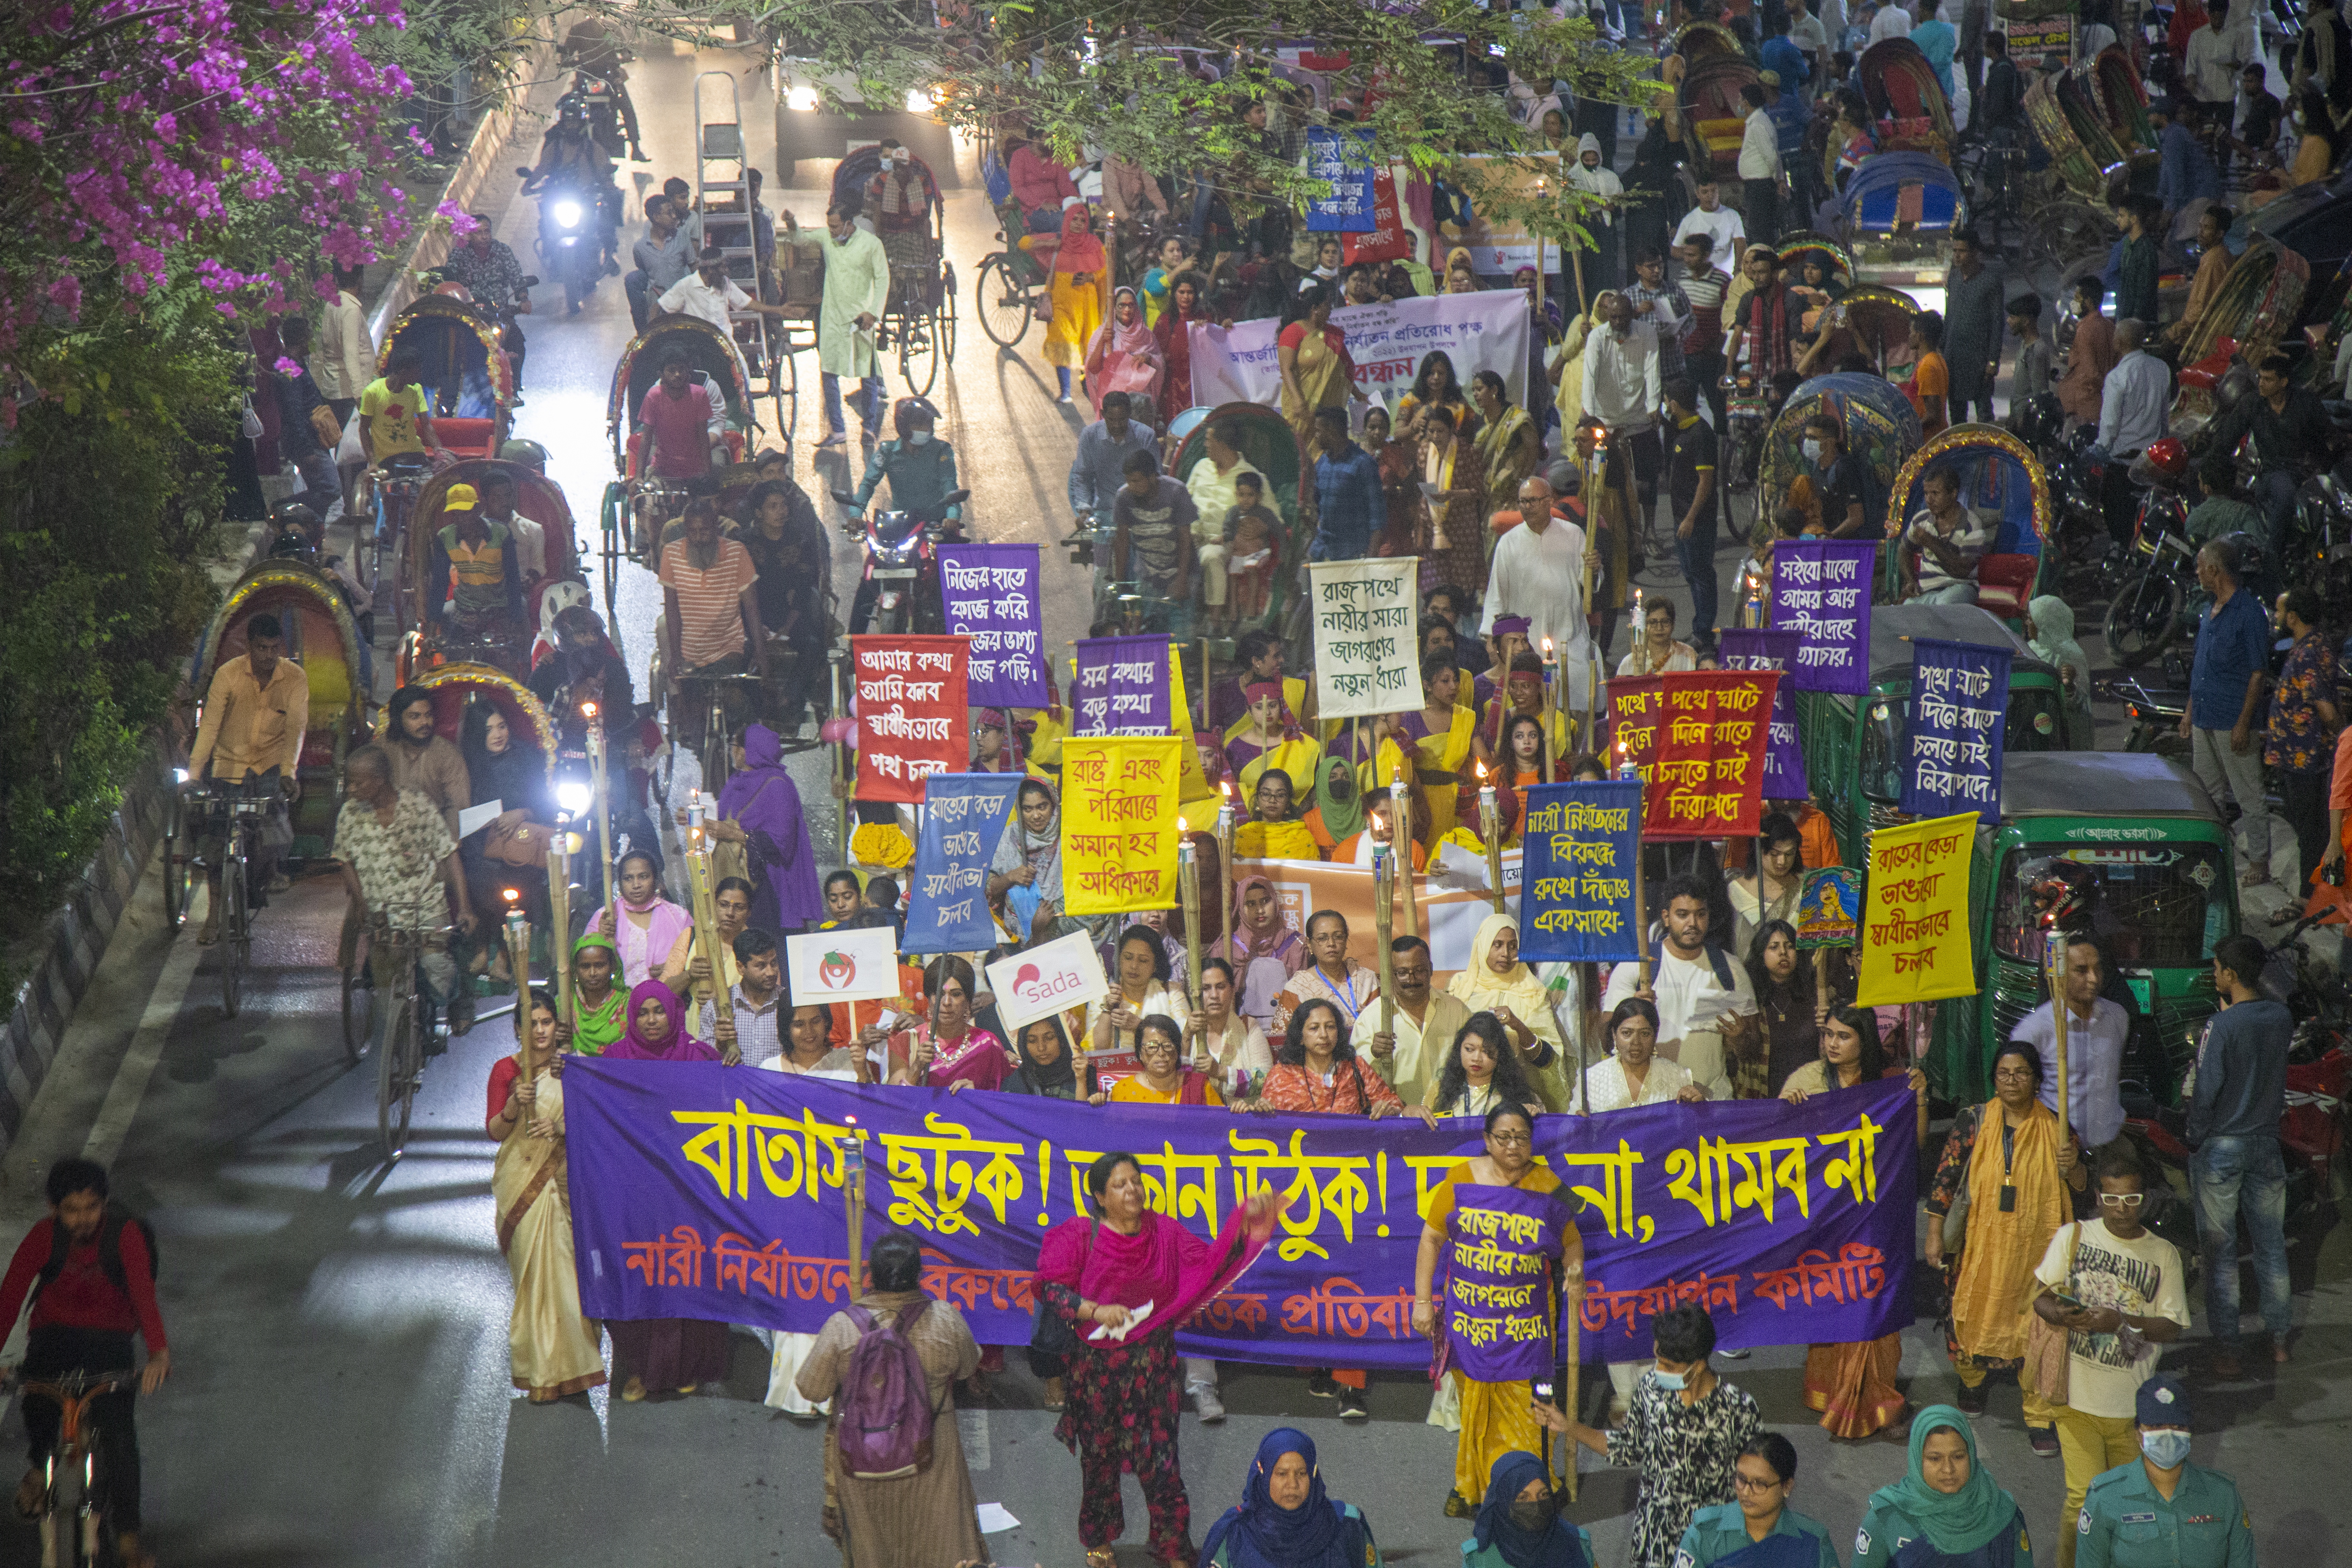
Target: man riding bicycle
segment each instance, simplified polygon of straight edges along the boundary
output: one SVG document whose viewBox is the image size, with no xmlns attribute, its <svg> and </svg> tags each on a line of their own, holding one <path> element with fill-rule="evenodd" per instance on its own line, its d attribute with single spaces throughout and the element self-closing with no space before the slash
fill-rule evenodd
<svg viewBox="0 0 2352 1568">
<path fill-rule="evenodd" d="M 936 409 L 926 398 L 912 396 L 898 400 L 892 413 L 897 439 L 879 442 L 871 455 L 863 479 L 852 497 L 852 505 L 862 513 L 886 478 L 889 486 L 889 510 L 912 512 L 927 519 L 953 522 L 961 521 L 961 503 L 941 506 L 944 498 L 960 488 L 952 444 L 935 438 Z M 866 630 L 879 587 L 870 576 L 862 582 L 854 601 L 851 623 L 853 634 Z"/>
<path fill-rule="evenodd" d="M 703 737 L 709 700 L 681 700 L 682 680 L 741 673 L 751 664 L 764 681 L 770 675 L 769 651 L 756 593 L 758 572 L 741 542 L 722 536 L 717 501 L 700 495 L 688 504 L 682 536 L 663 550 L 658 578 L 664 591 L 663 644 L 671 692 L 671 742 L 698 749 Z M 730 723 L 741 720 L 741 699 L 730 689 L 721 699 Z"/>
<path fill-rule="evenodd" d="M 442 268 L 444 274 L 465 286 L 478 307 L 495 316 L 500 323 L 501 346 L 509 358 L 517 405 L 520 404 L 527 344 L 516 317 L 531 312 L 531 300 L 521 265 L 509 247 L 493 237 L 489 218 L 479 213 L 471 215 L 477 226 L 451 252 Z"/>
<path fill-rule="evenodd" d="M 443 944 L 433 946 L 447 910 L 441 889 L 446 886 L 457 910 L 455 925 L 468 936 L 478 927 L 456 841 L 443 815 L 420 790 L 395 787 L 391 759 L 380 745 L 371 743 L 352 751 L 345 765 L 345 801 L 337 817 L 334 845 L 350 903 L 341 942 L 341 966 L 348 969 L 359 928 L 373 923 L 380 934 L 371 948 L 371 973 L 380 995 L 391 994 L 399 944 L 381 938 L 393 930 L 425 931 L 425 950 L 415 952 L 419 980 L 433 1002 L 452 1007 L 451 1032 L 462 1035 L 470 1025 L 470 1007 L 456 1008 L 460 983 L 457 963 Z M 376 1048 L 381 1049 L 389 1026 L 391 1008 L 378 1009 Z"/>
<path fill-rule="evenodd" d="M 283 628 L 277 616 L 260 613 L 246 623 L 247 654 L 221 662 L 209 684 L 187 771 L 190 780 L 239 786 L 251 775 L 273 776 L 284 798 L 272 802 L 253 846 L 248 889 L 249 907 L 260 909 L 276 877 L 277 844 L 291 842 L 287 802 L 299 795 L 297 768 L 307 724 L 310 689 L 304 669 L 284 658 Z M 221 903 L 221 862 L 228 845 L 227 824 L 216 816 L 194 836 L 194 851 L 206 867 L 208 899 L 206 918 L 197 938 L 200 946 L 217 940 Z"/>
<path fill-rule="evenodd" d="M 135 1366 L 131 1342 L 134 1333 L 145 1339 L 149 1356 L 136 1390 L 152 1395 L 171 1372 L 171 1359 L 156 1295 L 147 1226 L 121 1211 L 108 1212 L 108 1173 L 92 1161 L 70 1157 L 53 1163 L 46 1181 L 50 1216 L 36 1223 L 17 1247 L 0 1287 L 0 1309 L 13 1325 L 28 1292 L 36 1291 L 22 1377 L 42 1383 L 70 1373 L 129 1373 Z M 125 1568 L 147 1568 L 154 1560 L 141 1545 L 141 1481 L 132 1387 L 125 1386 L 98 1395 L 89 1404 L 103 1515 L 114 1532 L 116 1555 Z M 47 1506 L 47 1465 L 58 1441 L 63 1412 L 55 1400 L 28 1392 L 23 1403 L 31 1465 L 15 1498 L 18 1514 L 37 1518 Z"/>
</svg>

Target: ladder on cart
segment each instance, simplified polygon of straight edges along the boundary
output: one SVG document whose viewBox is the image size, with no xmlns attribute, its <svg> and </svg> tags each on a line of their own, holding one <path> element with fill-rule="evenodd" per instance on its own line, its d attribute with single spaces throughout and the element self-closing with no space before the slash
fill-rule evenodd
<svg viewBox="0 0 2352 1568">
<path fill-rule="evenodd" d="M 755 300 L 763 300 L 756 228 L 749 179 L 750 166 L 734 76 L 724 69 L 699 72 L 694 81 L 697 160 L 696 195 L 702 245 L 718 248 L 725 258 L 729 278 Z M 730 310 L 733 336 L 755 383 L 764 378 L 773 391 L 779 353 L 772 343 L 768 318 L 754 310 Z M 707 90 L 713 82 L 724 91 Z"/>
</svg>

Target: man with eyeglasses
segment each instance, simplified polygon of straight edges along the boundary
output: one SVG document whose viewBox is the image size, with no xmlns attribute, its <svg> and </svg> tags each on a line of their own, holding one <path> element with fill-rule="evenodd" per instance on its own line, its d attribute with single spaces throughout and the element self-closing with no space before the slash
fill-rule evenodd
<svg viewBox="0 0 2352 1568">
<path fill-rule="evenodd" d="M 2104 1148 L 2122 1135 L 2125 1118 L 2120 1097 L 2121 1068 L 2131 1019 L 2124 1007 L 2101 995 L 2107 978 L 2104 952 L 2093 937 L 2081 933 L 2066 938 L 2063 987 L 2068 1006 L 2068 1102 L 2063 1114 L 2074 1141 L 2060 1155 L 2060 1168 L 2076 1198 L 2076 1213 L 2089 1218 L 2087 1168 Z M 2043 1002 L 2013 1028 L 2010 1038 L 2033 1047 L 2042 1064 L 2039 1094 L 2043 1105 L 2057 1112 L 2057 1052 L 2053 1002 Z"/>
<path fill-rule="evenodd" d="M 2285 1102 L 2285 1054 L 2282 1044 L 2293 1035 L 2294 1019 L 2284 1004 L 2263 996 L 2257 986 L 2267 955 L 2259 941 L 2241 933 L 2217 943 L 2212 973 L 2225 1009 L 2210 1020 L 2198 1054 L 2196 1080 L 2185 1131 L 2193 1151 L 2190 1172 L 2200 1217 L 2210 1333 L 2215 1342 L 2214 1374 L 2231 1381 L 2242 1375 L 2236 1224 L 2242 1212 L 2252 1240 L 2262 1315 L 2274 1363 L 2285 1363 L 2294 1316 L 2284 1240 L 2284 1173 L 2277 1139 Z"/>
<path fill-rule="evenodd" d="M 1798 1568 L 1809 1549 L 1815 1568 L 1838 1568 L 1838 1556 L 1825 1525 L 1786 1506 L 1797 1474 L 1797 1457 L 1790 1440 L 1777 1432 L 1765 1432 L 1747 1441 L 1733 1468 L 1734 1501 L 1699 1509 L 1683 1537 L 1674 1568 L 1706 1568 L 1775 1536 L 1793 1538 L 1791 1543 L 1777 1546 L 1775 1561 Z"/>
<path fill-rule="evenodd" d="M 2061 1521 L 2076 1521 L 2090 1485 L 2099 1475 L 2130 1461 L 2139 1451 L 2137 1420 L 2138 1388 L 2156 1373 L 2160 1345 L 2176 1341 L 2189 1322 L 2181 1259 L 2176 1247 L 2147 1230 L 2146 1183 L 2135 1153 L 2126 1142 L 2104 1151 L 2096 1163 L 2099 1218 L 2058 1228 L 2035 1275 L 2045 1289 L 2032 1303 L 2042 1321 L 2069 1333 L 2067 1402 L 2054 1410 L 2067 1490 Z M 2074 1568 L 2078 1531 L 2063 1528 L 2058 1533 L 2058 1568 Z"/>
<path fill-rule="evenodd" d="M 1390 1026 L 1383 1030 L 1381 1006 L 1366 1005 L 1356 1018 L 1351 1041 L 1359 1058 L 1366 1059 L 1408 1105 L 1419 1105 L 1442 1068 L 1446 1049 L 1470 1019 L 1466 1005 L 1450 993 L 1433 993 L 1433 961 L 1428 944 L 1416 935 L 1396 936 L 1391 942 L 1392 989 Z"/>
</svg>

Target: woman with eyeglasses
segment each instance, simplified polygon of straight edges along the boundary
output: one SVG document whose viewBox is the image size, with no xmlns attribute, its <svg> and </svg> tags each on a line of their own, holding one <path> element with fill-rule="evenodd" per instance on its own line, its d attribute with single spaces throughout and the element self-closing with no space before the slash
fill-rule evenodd
<svg viewBox="0 0 2352 1568">
<path fill-rule="evenodd" d="M 1790 1439 L 1775 1431 L 1752 1436 L 1742 1447 L 1733 1470 L 1733 1501 L 1699 1508 L 1683 1536 L 1676 1562 L 1693 1568 L 1837 1568 L 1838 1558 L 1825 1525 L 1787 1505 L 1797 1476 L 1797 1456 Z"/>
<path fill-rule="evenodd" d="M 2032 1272 L 2069 1214 L 2068 1176 L 2075 1160 L 2053 1111 L 2038 1101 L 2042 1059 L 2032 1045 L 2012 1040 L 2002 1047 L 1992 1062 L 1993 1100 L 1960 1110 L 1948 1138 L 1927 1198 L 1927 1261 L 1948 1272 L 1951 1307 L 1947 1347 L 1961 1385 L 1956 1403 L 1965 1414 L 1984 1412 L 1988 1374 L 2023 1367 Z M 2056 1448 L 2055 1408 L 2031 1386 L 2023 1386 L 2023 1420 L 2037 1454 Z"/>
</svg>

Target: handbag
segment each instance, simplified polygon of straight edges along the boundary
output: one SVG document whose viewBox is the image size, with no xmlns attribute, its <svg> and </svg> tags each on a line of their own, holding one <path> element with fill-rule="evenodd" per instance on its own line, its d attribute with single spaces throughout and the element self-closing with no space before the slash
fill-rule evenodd
<svg viewBox="0 0 2352 1568">
<path fill-rule="evenodd" d="M 482 851 L 487 860 L 519 868 L 543 867 L 555 830 L 547 825 L 527 820 L 505 835 L 486 835 Z"/>
<path fill-rule="evenodd" d="M 2021 1383 L 2034 1389 L 2053 1405 L 2065 1405 L 2069 1391 L 2069 1357 L 2071 1331 L 2049 1323 L 2031 1304 L 2051 1288 L 2038 1282 L 2029 1302 L 2026 1344 L 2020 1373 Z M 2064 1274 L 2070 1281 L 2081 1229 L 2079 1222 L 2069 1224 L 2064 1257 Z"/>
<path fill-rule="evenodd" d="M 1029 1348 L 1033 1352 L 1062 1358 L 1069 1357 L 1080 1347 L 1076 1329 L 1041 1296 L 1033 1306 L 1033 1328 Z M 1087 1247 L 1081 1256 L 1081 1277 L 1099 1221 L 1090 1221 Z"/>
<path fill-rule="evenodd" d="M 331 452 L 339 447 L 342 431 L 341 425 L 336 419 L 331 408 L 324 402 L 312 405 L 308 416 L 315 437 L 320 446 Z"/>
<path fill-rule="evenodd" d="M 740 879 L 757 887 L 760 880 L 753 873 L 748 844 L 718 839 L 714 836 L 709 842 L 710 868 L 713 887 L 730 878 Z M 745 808 L 755 803 L 774 780 L 767 778 L 744 803 Z"/>
</svg>

